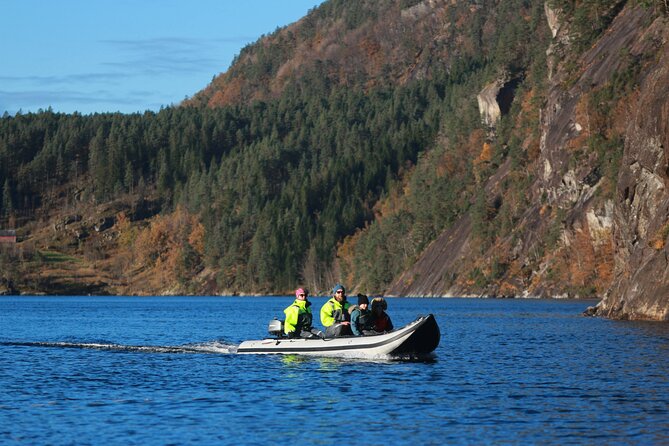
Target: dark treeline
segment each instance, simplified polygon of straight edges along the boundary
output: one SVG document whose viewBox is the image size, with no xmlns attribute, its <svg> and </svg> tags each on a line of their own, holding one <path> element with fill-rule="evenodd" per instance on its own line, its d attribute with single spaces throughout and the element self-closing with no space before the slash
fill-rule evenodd
<svg viewBox="0 0 669 446">
<path fill-rule="evenodd" d="M 312 88 L 298 87 L 284 93 L 280 100 L 243 107 L 204 108 L 186 107 L 167 108 L 156 113 L 71 115 L 46 112 L 6 116 L 0 120 L 0 157 L 1 213 L 30 212 L 43 206 L 49 190 L 65 184 L 74 184 L 86 200 L 102 203 L 122 194 L 142 194 L 149 187 L 157 192 L 163 212 L 183 203 L 192 213 L 200 214 L 207 233 L 207 263 L 220 269 L 219 286 L 226 288 L 253 289 L 275 289 L 294 285 L 302 273 L 307 256 L 318 272 L 329 268 L 338 241 L 373 218 L 371 208 L 402 169 L 415 163 L 419 152 L 434 139 L 446 95 L 447 77 L 436 80 L 417 82 L 405 88 L 381 89 L 366 93 L 350 89 L 336 89 L 316 95 Z"/>
</svg>

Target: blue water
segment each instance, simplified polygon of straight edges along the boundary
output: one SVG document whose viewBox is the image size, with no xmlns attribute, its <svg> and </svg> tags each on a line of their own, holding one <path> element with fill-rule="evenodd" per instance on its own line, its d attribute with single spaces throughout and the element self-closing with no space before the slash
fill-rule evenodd
<svg viewBox="0 0 669 446">
<path fill-rule="evenodd" d="M 419 362 L 235 354 L 241 340 L 263 338 L 267 323 L 292 301 L 287 297 L 0 297 L 0 444 L 107 444 L 130 445 L 175 444 L 367 444 L 669 444 L 669 328 L 668 324 L 619 322 L 581 317 L 580 312 L 593 302 L 530 300 L 389 299 L 389 311 L 397 327 L 409 322 L 419 314 L 434 313 L 441 328 L 442 339 L 433 359 Z M 315 309 L 326 300 L 313 297 Z"/>
</svg>

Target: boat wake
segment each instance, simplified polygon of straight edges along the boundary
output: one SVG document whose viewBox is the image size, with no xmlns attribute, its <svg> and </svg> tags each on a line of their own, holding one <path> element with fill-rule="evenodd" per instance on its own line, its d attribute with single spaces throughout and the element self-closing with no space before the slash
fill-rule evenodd
<svg viewBox="0 0 669 446">
<path fill-rule="evenodd" d="M 238 345 L 217 340 L 208 342 L 188 344 L 177 346 L 157 346 L 125 345 L 106 342 L 24 342 L 17 341 L 13 342 L 0 342 L 0 346 L 17 347 L 58 348 L 71 349 L 81 349 L 120 352 L 131 352 L 161 354 L 237 354 Z M 435 354 L 417 355 L 406 355 L 394 356 L 382 354 L 376 355 L 370 355 L 363 352 L 349 352 L 331 355 L 329 358 L 343 361 L 383 363 L 402 362 L 418 362 L 429 363 L 436 362 Z M 314 357 L 295 355 L 285 355 L 295 360 L 299 359 L 310 360 Z M 328 358 L 328 354 L 321 357 Z"/>
<path fill-rule="evenodd" d="M 138 346 L 101 342 L 84 343 L 74 342 L 0 342 L 1 346 L 32 347 L 62 348 L 83 349 L 100 350 L 126 352 L 161 353 L 182 354 L 233 354 L 237 352 L 237 345 L 218 341 L 210 341 L 210 342 L 187 344 L 179 346 Z"/>
</svg>

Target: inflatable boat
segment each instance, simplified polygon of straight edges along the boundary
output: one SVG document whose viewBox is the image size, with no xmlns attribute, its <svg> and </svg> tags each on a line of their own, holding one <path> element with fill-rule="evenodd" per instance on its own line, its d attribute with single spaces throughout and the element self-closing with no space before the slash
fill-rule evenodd
<svg viewBox="0 0 669 446">
<path fill-rule="evenodd" d="M 440 338 L 440 331 L 433 314 L 421 316 L 403 327 L 387 333 L 367 336 L 348 336 L 320 339 L 285 338 L 285 337 L 268 338 L 261 340 L 250 340 L 242 342 L 237 349 L 237 353 L 246 354 L 291 354 L 329 356 L 421 356 L 431 353 L 437 348 Z"/>
</svg>

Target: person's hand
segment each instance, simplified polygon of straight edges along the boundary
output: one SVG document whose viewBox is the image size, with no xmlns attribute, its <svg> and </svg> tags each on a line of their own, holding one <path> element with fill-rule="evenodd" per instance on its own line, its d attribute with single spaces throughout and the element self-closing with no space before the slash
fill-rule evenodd
<svg viewBox="0 0 669 446">
<path fill-rule="evenodd" d="M 341 325 L 350 325 L 350 322 L 348 321 L 345 321 L 341 322 Z"/>
</svg>

